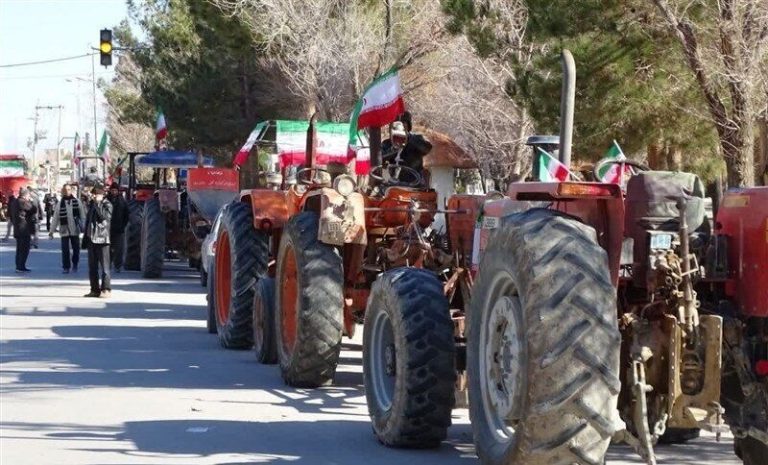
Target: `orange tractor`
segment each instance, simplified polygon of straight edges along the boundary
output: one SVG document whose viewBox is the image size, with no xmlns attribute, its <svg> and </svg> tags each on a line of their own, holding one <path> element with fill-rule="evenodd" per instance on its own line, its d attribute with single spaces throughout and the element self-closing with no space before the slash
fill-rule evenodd
<svg viewBox="0 0 768 465">
<path fill-rule="evenodd" d="M 363 361 L 366 395 L 374 433 L 386 446 L 435 447 L 445 436 L 453 401 L 447 388 L 466 371 L 470 414 L 477 453 L 484 464 L 556 465 L 602 463 L 611 438 L 629 442 L 649 465 L 655 463 L 653 447 L 657 441 L 680 442 L 697 435 L 700 429 L 722 434 L 727 418 L 736 437 L 737 452 L 747 465 L 755 465 L 766 457 L 767 303 L 765 212 L 757 221 L 730 207 L 765 202 L 765 188 L 727 195 L 714 222 L 701 183 L 694 174 L 650 171 L 635 162 L 605 160 L 634 168 L 625 190 L 615 184 L 580 182 L 512 184 L 503 199 L 455 196 L 448 201 L 448 248 L 455 260 L 447 267 L 404 267 L 387 270 L 373 284 L 365 319 Z M 569 166 L 575 71 L 572 57 L 566 52 L 559 158 Z M 760 238 L 759 246 L 747 240 L 748 234 Z"/>
</svg>

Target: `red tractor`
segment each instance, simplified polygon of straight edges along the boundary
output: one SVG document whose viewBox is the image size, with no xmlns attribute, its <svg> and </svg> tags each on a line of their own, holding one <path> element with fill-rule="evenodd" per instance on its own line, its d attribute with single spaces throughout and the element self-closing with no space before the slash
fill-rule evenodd
<svg viewBox="0 0 768 465">
<path fill-rule="evenodd" d="M 367 400 L 375 434 L 385 445 L 413 447 L 436 446 L 450 423 L 450 402 L 445 402 L 446 386 L 467 372 L 470 415 L 478 457 L 486 464 L 554 465 L 602 463 L 611 438 L 629 442 L 650 465 L 656 463 L 652 447 L 657 441 L 680 442 L 698 434 L 699 428 L 722 434 L 727 417 L 737 438 L 737 452 L 751 465 L 766 457 L 766 330 L 765 215 L 759 220 L 736 214 L 730 206 L 757 201 L 758 193 L 728 194 L 714 222 L 700 181 L 694 174 L 648 171 L 644 166 L 624 160 L 635 169 L 624 192 L 620 185 L 584 182 L 512 184 L 504 197 L 493 200 L 458 195 L 449 200 L 448 235 L 454 262 L 449 269 L 403 267 L 384 272 L 374 284 L 366 312 L 363 365 Z M 562 164 L 569 165 L 573 101 L 564 97 L 559 153 Z M 573 96 L 575 70 L 571 55 L 566 52 L 564 94 Z M 762 235 L 760 246 L 744 240 L 744 226 Z M 451 316 L 455 324 L 443 324 Z"/>
</svg>

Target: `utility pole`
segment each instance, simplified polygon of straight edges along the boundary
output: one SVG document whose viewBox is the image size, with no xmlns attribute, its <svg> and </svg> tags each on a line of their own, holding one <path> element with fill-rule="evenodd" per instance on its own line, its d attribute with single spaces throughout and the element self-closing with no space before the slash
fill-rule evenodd
<svg viewBox="0 0 768 465">
<path fill-rule="evenodd" d="M 59 110 L 58 119 L 57 140 L 61 140 L 61 114 L 64 107 L 61 105 L 54 106 L 48 105 L 35 105 L 35 136 L 33 142 L 33 166 L 37 168 L 35 151 L 37 139 L 37 122 L 39 118 L 39 110 Z M 57 143 L 56 176 L 56 183 L 58 186 L 59 175 L 58 171 L 60 168 L 60 148 Z"/>
<path fill-rule="evenodd" d="M 93 135 L 95 141 L 98 136 L 97 129 L 97 120 L 96 97 L 96 91 L 95 68 L 95 54 L 92 54 L 92 87 L 93 109 L 93 122 L 94 130 Z"/>
<path fill-rule="evenodd" d="M 33 172 L 37 166 L 36 161 L 36 148 L 38 135 L 37 132 L 37 126 L 39 118 L 39 106 L 35 105 L 35 114 L 33 118 L 34 123 L 33 126 L 32 150 L 32 164 L 31 164 Z"/>
</svg>

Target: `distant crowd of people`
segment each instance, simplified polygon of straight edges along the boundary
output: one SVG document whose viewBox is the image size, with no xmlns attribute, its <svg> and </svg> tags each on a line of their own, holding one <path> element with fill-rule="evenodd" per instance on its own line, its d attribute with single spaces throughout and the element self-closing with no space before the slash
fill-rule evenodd
<svg viewBox="0 0 768 465">
<path fill-rule="evenodd" d="M 8 206 L 8 224 L 4 241 L 8 241 L 12 234 L 16 242 L 15 270 L 21 274 L 30 273 L 27 263 L 31 248 L 38 248 L 38 230 L 45 214 L 46 229 L 50 238 L 59 233 L 61 245 L 62 273 L 77 272 L 81 248 L 87 250 L 90 291 L 85 297 L 109 298 L 111 294 L 111 268 L 119 273 L 123 267 L 124 235 L 129 219 L 128 205 L 117 184 L 113 183 L 106 193 L 104 185 L 98 184 L 78 199 L 75 185 L 64 185 L 59 199 L 55 193 L 47 193 L 41 201 L 31 187 L 19 189 L 17 198 L 12 191 L 7 198 Z"/>
</svg>

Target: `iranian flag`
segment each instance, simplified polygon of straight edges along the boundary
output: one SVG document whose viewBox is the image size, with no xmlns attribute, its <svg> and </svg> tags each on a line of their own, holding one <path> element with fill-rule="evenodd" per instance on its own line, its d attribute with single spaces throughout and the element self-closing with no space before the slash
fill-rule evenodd
<svg viewBox="0 0 768 465">
<path fill-rule="evenodd" d="M 21 160 L 0 160 L 0 177 L 24 177 L 24 162 Z"/>
<path fill-rule="evenodd" d="M 356 158 L 355 170 L 357 174 L 367 174 L 370 169 L 370 156 L 369 151 L 359 146 L 358 131 L 363 128 L 384 126 L 393 122 L 401 114 L 405 111 L 405 106 L 397 68 L 392 68 L 377 78 L 365 89 L 362 96 L 355 106 L 350 118 L 349 141 L 349 158 Z"/>
<path fill-rule="evenodd" d="M 539 180 L 542 182 L 562 182 L 567 180 L 569 175 L 569 171 L 566 166 L 547 152 L 537 147 L 540 154 L 539 159 Z"/>
<path fill-rule="evenodd" d="M 109 136 L 105 129 L 104 129 L 99 144 L 97 148 L 97 155 L 103 158 L 106 165 L 109 166 L 110 162 Z"/>
<path fill-rule="evenodd" d="M 601 167 L 597 173 L 601 182 L 607 183 L 622 184 L 622 180 L 627 180 L 632 174 L 631 168 L 630 166 L 618 163 L 612 163 Z M 602 159 L 611 159 L 619 162 L 627 159 L 617 142 L 614 140 L 611 146 Z"/>
<path fill-rule="evenodd" d="M 303 165 L 306 160 L 306 153 L 307 131 L 310 124 L 306 121 L 299 121 L 277 120 L 276 125 L 276 142 L 281 168 L 288 166 Z M 325 165 L 332 162 L 347 164 L 350 160 L 347 149 L 348 147 L 349 125 L 344 123 L 319 122 L 315 124 L 317 137 L 316 144 L 316 164 Z"/>
<path fill-rule="evenodd" d="M 157 110 L 156 123 L 156 140 L 161 141 L 167 137 L 167 129 L 166 120 L 161 108 L 159 106 Z"/>
<path fill-rule="evenodd" d="M 82 147 L 80 139 L 79 133 L 76 132 L 74 142 L 73 157 L 73 161 L 76 165 L 80 163 L 80 158 L 82 155 Z"/>
<path fill-rule="evenodd" d="M 267 122 L 262 122 L 257 125 L 252 131 L 244 144 L 235 156 L 233 160 L 233 164 L 235 167 L 239 167 L 243 165 L 246 161 L 253 146 L 257 141 L 259 136 L 263 130 L 266 126 Z"/>
</svg>

